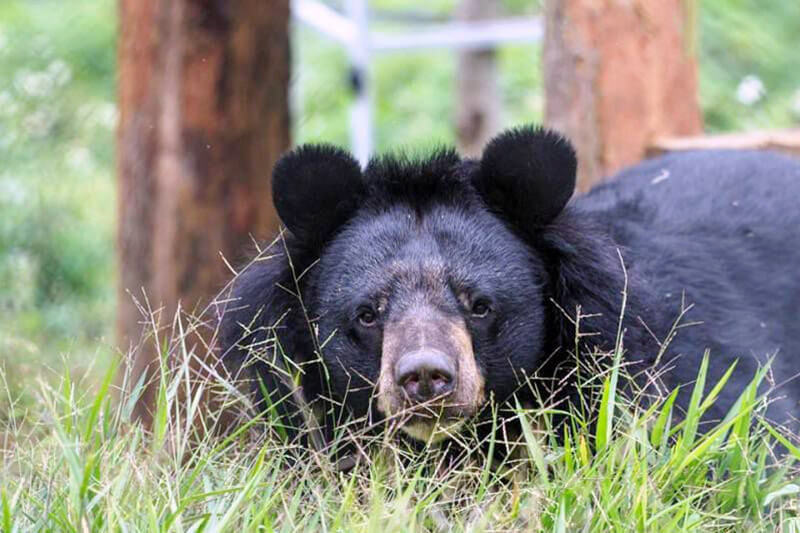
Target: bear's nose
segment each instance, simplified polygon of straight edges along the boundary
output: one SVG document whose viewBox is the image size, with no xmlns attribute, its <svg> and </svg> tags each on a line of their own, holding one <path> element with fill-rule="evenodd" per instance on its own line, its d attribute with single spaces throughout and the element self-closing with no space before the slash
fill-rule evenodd
<svg viewBox="0 0 800 533">
<path fill-rule="evenodd" d="M 400 358 L 395 367 L 395 375 L 396 383 L 402 388 L 409 399 L 415 403 L 422 403 L 432 399 L 449 395 L 455 389 L 455 370 L 453 361 L 445 354 L 437 350 L 429 349 L 409 353 Z"/>
</svg>

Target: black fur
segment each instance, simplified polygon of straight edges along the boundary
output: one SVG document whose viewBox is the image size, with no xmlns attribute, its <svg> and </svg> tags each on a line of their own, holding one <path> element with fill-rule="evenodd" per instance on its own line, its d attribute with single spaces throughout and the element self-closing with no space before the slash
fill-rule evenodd
<svg viewBox="0 0 800 533">
<path fill-rule="evenodd" d="M 521 376 L 554 374 L 570 360 L 576 330 L 568 318 L 579 305 L 586 317 L 580 329 L 599 333 L 583 341 L 607 350 L 614 347 L 625 279 L 620 255 L 627 269 L 628 295 L 625 329 L 625 354 L 630 362 L 651 364 L 681 309 L 681 301 L 694 305 L 685 319 L 701 323 L 680 330 L 659 366 L 669 387 L 692 383 L 705 349 L 711 350 L 710 385 L 738 358 L 737 371 L 710 416 L 720 418 L 761 363 L 777 351 L 774 374 L 786 380 L 800 371 L 800 277 L 797 272 L 800 261 L 800 163 L 772 153 L 711 151 L 669 155 L 636 166 L 564 207 L 574 188 L 575 158 L 571 146 L 558 135 L 527 127 L 500 136 L 491 143 L 480 161 L 464 160 L 446 149 L 420 161 L 388 156 L 373 160 L 362 174 L 349 156 L 328 148 L 299 149 L 275 166 L 275 202 L 290 232 L 240 275 L 222 324 L 224 362 L 234 370 L 251 363 L 273 400 L 288 396 L 287 382 L 269 367 L 276 361 L 275 340 L 303 375 L 302 383 L 307 400 L 345 408 L 329 408 L 328 431 L 342 415 L 376 415 L 370 399 L 380 366 L 380 338 L 352 327 L 358 307 L 383 297 L 389 304 L 379 320 L 391 320 L 392 312 L 421 294 L 447 313 L 462 313 L 455 291 L 479 292 L 492 300 L 496 313 L 489 326 L 468 323 L 478 363 L 489 391 L 501 402 L 519 388 Z M 782 387 L 770 413 L 781 419 L 797 414 L 800 385 L 795 379 Z M 424 265 L 442 265 L 445 279 L 438 281 L 421 273 Z M 299 423 L 290 400 L 279 407 L 290 424 Z"/>
<path fill-rule="evenodd" d="M 505 132 L 494 139 L 487 145 L 480 162 L 480 170 L 475 175 L 474 181 L 477 189 L 488 204 L 519 227 L 531 233 L 552 221 L 563 209 L 572 195 L 575 185 L 577 162 L 575 153 L 569 142 L 554 132 L 542 129 L 518 128 Z"/>
<path fill-rule="evenodd" d="M 306 243 L 318 247 L 349 218 L 356 209 L 365 189 L 359 164 L 351 155 L 336 147 L 324 145 L 304 145 L 283 156 L 276 165 L 273 174 L 273 200 L 278 214 L 289 230 Z"/>
</svg>

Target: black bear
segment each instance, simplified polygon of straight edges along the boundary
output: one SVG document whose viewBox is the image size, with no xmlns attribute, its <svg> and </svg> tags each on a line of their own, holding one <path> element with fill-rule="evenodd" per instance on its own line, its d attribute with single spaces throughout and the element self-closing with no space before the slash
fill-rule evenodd
<svg viewBox="0 0 800 533">
<path fill-rule="evenodd" d="M 587 194 L 573 197 L 577 161 L 569 141 L 548 130 L 526 127 L 504 132 L 488 144 L 480 160 L 462 159 L 453 150 L 440 150 L 425 158 L 375 157 L 363 171 L 350 154 L 331 146 L 302 146 L 286 154 L 273 169 L 273 199 L 287 232 L 239 275 L 222 321 L 223 359 L 231 370 L 251 369 L 261 409 L 277 409 L 289 427 L 303 425 L 295 387 L 301 386 L 303 400 L 328 431 L 346 417 L 365 417 L 374 422 L 393 420 L 413 439 L 435 440 L 456 431 L 461 422 L 481 412 L 491 402 L 534 401 L 535 381 L 562 374 L 575 364 L 576 309 L 581 309 L 583 342 L 605 350 L 614 348 L 620 324 L 623 287 L 628 287 L 623 323 L 625 359 L 632 365 L 654 366 L 668 389 L 693 382 L 705 350 L 710 350 L 709 383 L 713 384 L 738 359 L 737 371 L 709 414 L 720 419 L 761 364 L 773 355 L 772 372 L 782 383 L 772 405 L 772 415 L 783 420 L 797 413 L 800 383 L 792 379 L 800 370 L 800 163 L 776 154 L 744 151 L 702 151 L 669 155 L 641 163 Z M 661 349 L 681 312 L 691 325 L 679 329 L 665 351 Z"/>
</svg>

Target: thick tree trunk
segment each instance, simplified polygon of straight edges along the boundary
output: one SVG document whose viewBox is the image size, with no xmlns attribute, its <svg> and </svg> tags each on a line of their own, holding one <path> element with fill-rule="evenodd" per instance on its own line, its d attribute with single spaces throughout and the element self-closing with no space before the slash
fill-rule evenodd
<svg viewBox="0 0 800 533">
<path fill-rule="evenodd" d="M 467 50 L 459 53 L 457 71 L 457 97 L 456 120 L 459 151 L 466 156 L 479 156 L 484 146 L 498 130 L 500 126 L 501 100 L 497 83 L 495 51 L 491 49 L 484 50 Z M 484 20 L 496 16 L 498 9 L 497 0 L 461 0 L 457 9 L 457 18 L 466 21 Z"/>
<path fill-rule="evenodd" d="M 219 254 L 235 262 L 251 242 L 251 237 L 268 238 L 278 225 L 271 203 L 269 177 L 274 160 L 290 144 L 287 96 L 289 72 L 288 0 L 242 0 L 234 2 L 211 0 L 120 0 L 119 89 L 120 122 L 118 134 L 118 248 L 119 274 L 118 339 L 124 349 L 138 343 L 144 319 L 133 298 L 159 310 L 160 326 L 169 325 L 178 306 L 191 311 L 209 303 L 231 275 Z M 146 343 L 136 351 L 130 362 L 134 383 L 144 371 L 153 377 L 156 358 L 154 343 Z M 147 388 L 137 413 L 148 421 L 153 389 Z"/>
<path fill-rule="evenodd" d="M 686 8 L 692 4 L 683 0 L 546 0 L 545 5 L 546 29 L 544 55 L 546 105 L 545 110 L 546 123 L 570 137 L 577 147 L 579 158 L 579 190 L 585 190 L 604 176 L 641 159 L 649 145 L 658 137 L 696 134 L 702 131 L 702 118 L 698 103 L 697 67 L 693 52 L 693 14 Z"/>
</svg>

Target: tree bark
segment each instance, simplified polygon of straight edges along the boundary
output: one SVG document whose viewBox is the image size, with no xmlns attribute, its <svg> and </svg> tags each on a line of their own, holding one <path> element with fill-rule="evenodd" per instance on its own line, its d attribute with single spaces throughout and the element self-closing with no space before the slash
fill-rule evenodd
<svg viewBox="0 0 800 533">
<path fill-rule="evenodd" d="M 465 156 L 478 157 L 485 145 L 498 130 L 500 126 L 501 100 L 497 83 L 496 54 L 492 48 L 483 50 L 467 50 L 459 52 L 457 70 L 457 96 L 456 121 L 459 150 Z M 484 20 L 497 15 L 498 9 L 497 0 L 461 0 L 457 9 L 457 18 L 466 21 Z"/>
<path fill-rule="evenodd" d="M 694 57 L 693 12 L 687 7 L 692 4 L 683 0 L 547 0 L 545 4 L 546 31 L 543 61 L 545 78 L 545 122 L 570 137 L 578 150 L 579 166 L 578 188 L 585 191 L 603 177 L 643 158 L 647 148 L 657 137 L 699 134 L 702 130 L 702 115 L 698 104 L 697 65 Z"/>
<path fill-rule="evenodd" d="M 118 217 L 118 258 L 119 264 L 117 332 L 119 344 L 127 348 L 138 344 L 146 319 L 133 299 L 156 310 L 157 325 L 169 325 L 179 305 L 189 311 L 203 309 L 231 276 L 219 254 L 235 263 L 254 238 L 267 238 L 277 229 L 277 218 L 272 206 L 269 177 L 274 160 L 289 146 L 288 85 L 289 77 L 288 0 L 240 0 L 232 3 L 219 0 L 120 0 L 121 35 L 119 44 Z M 129 361 L 133 383 L 145 372 L 152 378 L 156 369 L 157 351 L 152 341 L 133 351 Z M 147 387 L 135 413 L 148 422 L 153 400 L 153 387 Z"/>
</svg>

